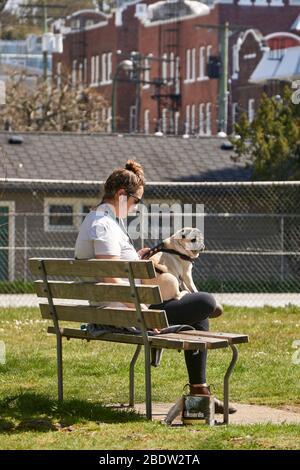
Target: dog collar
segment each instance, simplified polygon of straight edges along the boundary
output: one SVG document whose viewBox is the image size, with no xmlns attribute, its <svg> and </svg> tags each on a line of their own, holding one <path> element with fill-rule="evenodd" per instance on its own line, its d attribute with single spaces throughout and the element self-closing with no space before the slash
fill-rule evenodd
<svg viewBox="0 0 300 470">
<path fill-rule="evenodd" d="M 177 251 L 172 249 L 163 248 L 158 251 L 161 251 L 177 255 L 178 256 L 182 259 L 189 261 L 192 263 L 194 263 L 194 259 Z"/>
</svg>

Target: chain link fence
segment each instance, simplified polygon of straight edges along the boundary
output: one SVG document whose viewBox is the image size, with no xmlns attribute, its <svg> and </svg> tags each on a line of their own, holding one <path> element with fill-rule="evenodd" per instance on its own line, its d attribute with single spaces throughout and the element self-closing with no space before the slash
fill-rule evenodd
<svg viewBox="0 0 300 470">
<path fill-rule="evenodd" d="M 141 236 L 134 241 L 136 249 L 157 244 L 168 231 L 169 221 L 172 233 L 175 215 L 168 210 L 174 204 L 182 208 L 187 204 L 188 214 L 182 220 L 182 226 L 196 226 L 200 220 L 204 225 L 205 243 L 206 249 L 195 262 L 193 273 L 194 281 L 198 289 L 222 295 L 227 303 L 234 303 L 235 295 L 245 294 L 247 305 L 251 304 L 251 294 L 259 295 L 262 303 L 270 303 L 270 296 L 283 295 L 288 303 L 300 290 L 300 183 L 172 183 L 147 183 L 144 195 L 146 210 L 128 218 L 128 227 L 130 232 L 131 223 L 140 228 Z M 73 257 L 76 237 L 81 223 L 87 212 L 100 201 L 104 184 L 96 182 L 13 182 L 0 182 L 0 295 L 2 303 L 14 297 L 18 305 L 26 304 L 27 295 L 34 292 L 28 261 L 29 257 Z M 153 237 L 154 211 L 157 237 Z"/>
</svg>

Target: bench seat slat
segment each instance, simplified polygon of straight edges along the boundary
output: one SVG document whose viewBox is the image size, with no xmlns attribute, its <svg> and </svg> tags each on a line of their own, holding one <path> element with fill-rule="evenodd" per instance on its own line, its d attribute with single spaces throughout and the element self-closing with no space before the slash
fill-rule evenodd
<svg viewBox="0 0 300 470">
<path fill-rule="evenodd" d="M 112 325 L 118 327 L 130 327 L 128 326 L 140 327 L 135 309 L 117 308 L 106 308 L 84 305 L 70 305 L 56 304 L 55 307 L 58 319 L 62 321 L 70 321 L 86 323 L 93 323 L 107 325 Z M 164 310 L 156 310 L 142 310 L 142 312 L 145 322 L 147 328 L 150 329 L 156 328 L 160 329 L 165 328 L 168 324 L 166 314 Z M 42 318 L 51 320 L 52 318 L 49 305 L 41 302 L 40 307 Z"/>
<path fill-rule="evenodd" d="M 182 332 L 180 333 L 184 335 L 187 334 L 192 336 L 196 336 L 199 335 L 203 337 L 212 338 L 224 339 L 228 341 L 229 344 L 238 344 L 245 343 L 249 342 L 249 338 L 248 335 L 231 333 L 216 332 L 200 331 L 201 330 L 197 331 L 189 330 L 191 331 Z"/>
<path fill-rule="evenodd" d="M 196 341 L 193 337 L 182 337 L 178 334 L 172 332 L 171 334 L 151 336 L 148 338 L 152 346 L 169 349 L 198 350 L 203 351 L 207 349 L 213 349 L 227 347 L 229 343 L 225 340 L 216 340 L 198 337 Z M 86 332 L 81 330 L 68 328 L 60 328 L 61 335 L 68 338 L 78 338 L 90 340 L 97 340 L 110 341 L 131 344 L 143 344 L 143 338 L 141 335 L 137 335 L 114 333 L 106 333 L 98 337 L 91 336 Z M 55 334 L 55 327 L 48 327 L 48 333 Z"/>
<path fill-rule="evenodd" d="M 75 282 L 49 281 L 48 284 L 53 298 L 86 300 L 100 302 L 104 301 L 119 302 L 133 302 L 130 286 L 110 283 Z M 160 288 L 155 285 L 137 285 L 136 287 L 141 303 L 150 304 L 157 304 L 161 303 L 161 299 Z M 40 297 L 48 297 L 44 289 L 43 281 L 35 281 L 36 294 Z"/>
<path fill-rule="evenodd" d="M 198 341 L 201 343 L 205 343 L 206 345 L 206 349 L 214 349 L 223 348 L 228 346 L 228 342 L 224 337 L 223 339 L 213 338 L 206 337 L 201 335 L 199 331 L 197 335 L 189 335 L 189 331 L 186 332 L 172 333 L 167 334 L 168 339 L 169 338 L 176 338 L 181 340 L 184 341 L 188 339 L 190 341 Z M 162 338 L 166 337 L 163 334 L 158 336 L 162 337 L 160 338 Z"/>
<path fill-rule="evenodd" d="M 79 277 L 117 277 L 124 278 L 128 277 L 128 270 L 127 262 L 118 260 L 99 260 L 95 259 L 87 260 L 76 260 L 71 258 L 59 259 L 43 258 L 45 268 L 48 276 L 64 276 L 68 277 L 72 276 Z M 151 260 L 130 261 L 133 272 L 134 278 L 139 279 L 151 279 L 157 277 Z M 39 269 L 39 258 L 30 258 L 29 264 L 32 274 L 37 277 L 41 278 L 41 272 Z"/>
</svg>

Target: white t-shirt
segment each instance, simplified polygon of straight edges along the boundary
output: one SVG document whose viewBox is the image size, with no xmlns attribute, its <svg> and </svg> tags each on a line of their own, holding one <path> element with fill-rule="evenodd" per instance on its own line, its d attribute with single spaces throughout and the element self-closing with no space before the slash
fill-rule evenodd
<svg viewBox="0 0 300 470">
<path fill-rule="evenodd" d="M 98 255 L 109 255 L 116 256 L 121 260 L 125 260 L 130 261 L 139 260 L 139 255 L 130 241 L 129 237 L 121 227 L 122 221 L 118 222 L 113 211 L 109 205 L 104 203 L 98 206 L 97 210 L 91 211 L 85 218 L 80 227 L 75 246 L 75 258 L 80 259 L 94 259 Z M 91 302 L 90 304 L 100 306 L 124 307 L 124 304 L 115 302 L 103 302 L 95 304 Z M 122 279 L 123 283 L 129 284 L 128 279 Z M 140 284 L 141 280 L 135 280 L 136 284 Z"/>
</svg>

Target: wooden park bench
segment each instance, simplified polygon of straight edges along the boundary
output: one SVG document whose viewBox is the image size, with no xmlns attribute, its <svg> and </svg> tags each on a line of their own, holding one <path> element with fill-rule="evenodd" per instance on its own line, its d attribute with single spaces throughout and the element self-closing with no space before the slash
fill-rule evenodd
<svg viewBox="0 0 300 470">
<path fill-rule="evenodd" d="M 134 279 L 152 279 L 157 276 L 151 260 L 126 261 L 112 260 L 84 260 L 45 258 L 31 258 L 29 262 L 32 274 L 39 279 L 35 281 L 36 292 L 39 297 L 47 298 L 47 303 L 40 303 L 42 317 L 53 321 L 53 326 L 48 328 L 48 332 L 56 335 L 58 381 L 58 399 L 63 400 L 63 383 L 62 338 L 73 339 L 106 341 L 133 344 L 137 345 L 134 355 L 130 363 L 129 374 L 129 406 L 134 407 L 134 368 L 142 346 L 144 347 L 146 398 L 146 417 L 152 420 L 151 376 L 151 348 L 158 348 L 182 350 L 201 350 L 225 348 L 229 347 L 232 351 L 232 358 L 224 377 L 224 423 L 229 424 L 229 379 L 237 360 L 238 354 L 236 344 L 248 342 L 248 336 L 240 334 L 196 331 L 190 331 L 150 336 L 147 330 L 156 329 L 162 329 L 168 326 L 168 321 L 164 310 L 142 309 L 140 304 L 157 304 L 162 302 L 160 288 L 155 285 L 136 284 Z M 106 333 L 96 337 L 79 328 L 61 327 L 60 321 L 83 323 L 89 323 L 119 327 L 137 327 L 142 333 L 137 335 L 117 332 Z M 82 300 L 93 302 L 109 301 L 114 302 L 133 302 L 136 308 L 113 308 L 93 306 L 87 303 L 83 304 Z M 128 278 L 129 285 L 120 285 L 111 283 L 97 282 L 102 278 L 107 277 Z M 71 305 L 66 305 L 66 299 L 75 299 Z"/>
</svg>

